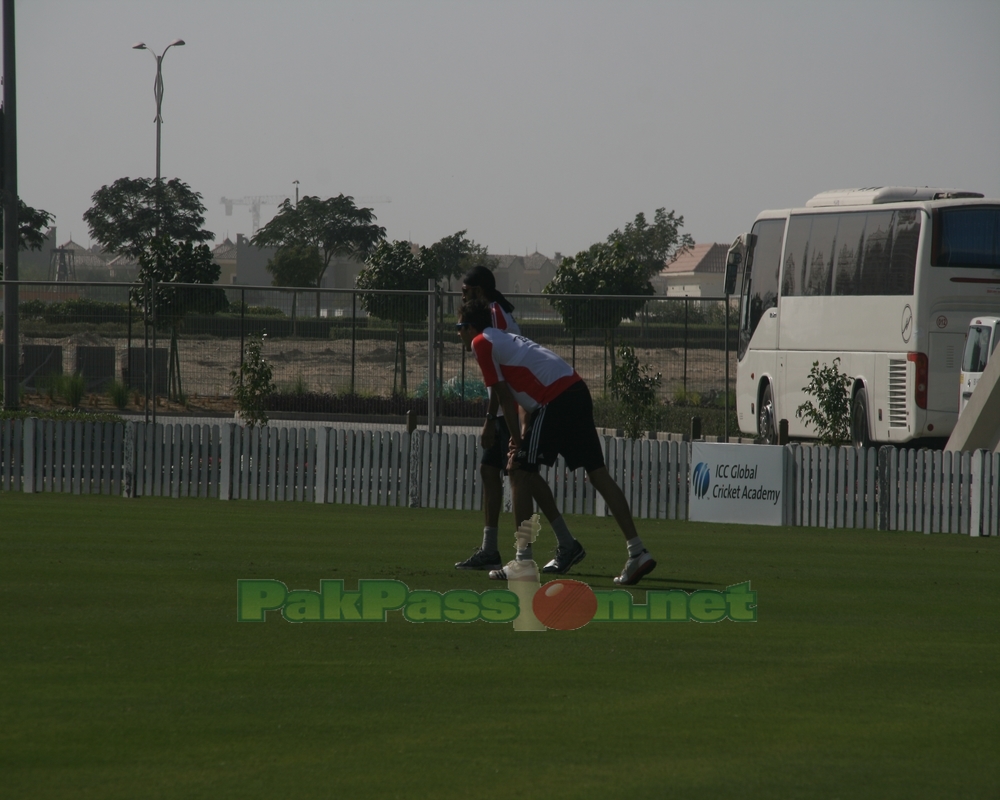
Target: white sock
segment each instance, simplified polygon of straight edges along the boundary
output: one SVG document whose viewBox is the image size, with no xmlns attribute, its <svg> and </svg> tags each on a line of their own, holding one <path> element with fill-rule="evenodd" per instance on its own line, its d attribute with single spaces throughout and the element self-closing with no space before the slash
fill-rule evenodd
<svg viewBox="0 0 1000 800">
<path fill-rule="evenodd" d="M 483 541 L 482 548 L 484 552 L 491 553 L 498 552 L 498 527 L 484 527 L 483 532 Z"/>
<path fill-rule="evenodd" d="M 627 541 L 627 546 L 629 557 L 632 558 L 637 556 L 645 549 L 640 537 L 637 536 Z"/>
</svg>

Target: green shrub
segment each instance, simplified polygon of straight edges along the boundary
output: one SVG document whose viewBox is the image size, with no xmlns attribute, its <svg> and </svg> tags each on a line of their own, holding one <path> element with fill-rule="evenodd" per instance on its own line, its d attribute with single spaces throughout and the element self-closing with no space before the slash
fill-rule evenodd
<svg viewBox="0 0 1000 800">
<path fill-rule="evenodd" d="M 816 430 L 823 444 L 838 444 L 850 440 L 850 388 L 854 379 L 839 371 L 840 357 L 835 357 L 829 367 L 825 363 L 821 368 L 818 361 L 813 362 L 809 375 L 808 382 L 803 391 L 817 401 L 808 400 L 797 408 L 795 417 L 802 419 Z"/>
<path fill-rule="evenodd" d="M 231 384 L 234 398 L 241 418 L 250 428 L 260 425 L 266 425 L 268 420 L 265 404 L 266 399 L 276 391 L 272 380 L 273 370 L 262 354 L 262 337 L 254 334 L 250 336 L 246 345 L 245 359 L 238 369 L 231 372 Z"/>
<path fill-rule="evenodd" d="M 645 431 L 650 429 L 656 418 L 655 407 L 657 406 L 656 391 L 662 380 L 662 375 L 658 372 L 653 374 L 650 365 L 641 365 L 632 347 L 626 345 L 618 348 L 619 364 L 615 371 L 611 381 L 612 396 L 620 401 L 625 433 L 629 438 L 636 439 Z"/>
<path fill-rule="evenodd" d="M 116 380 L 109 385 L 107 393 L 109 398 L 117 409 L 122 410 L 127 406 L 129 399 L 129 386 Z"/>
<path fill-rule="evenodd" d="M 86 387 L 83 376 L 79 373 L 66 376 L 61 376 L 59 383 L 59 392 L 62 397 L 73 409 L 78 409 L 85 394 Z"/>
</svg>

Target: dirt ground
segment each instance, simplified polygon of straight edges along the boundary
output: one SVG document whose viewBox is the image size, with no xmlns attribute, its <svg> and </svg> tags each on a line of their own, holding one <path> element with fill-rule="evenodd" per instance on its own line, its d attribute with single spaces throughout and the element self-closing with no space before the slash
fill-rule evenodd
<svg viewBox="0 0 1000 800">
<path fill-rule="evenodd" d="M 272 366 L 274 382 L 282 392 L 344 393 L 353 388 L 359 394 L 385 396 L 404 389 L 394 340 L 390 333 L 385 340 L 358 340 L 352 348 L 351 340 L 264 339 L 263 355 Z M 179 342 L 182 388 L 190 409 L 231 413 L 231 372 L 240 366 L 240 341 L 235 339 L 183 338 Z M 661 399 L 671 399 L 680 386 L 703 395 L 723 391 L 725 360 L 721 351 L 688 349 L 686 361 L 683 349 L 636 349 L 640 362 L 663 376 L 659 392 Z M 62 346 L 63 374 L 73 374 L 76 369 L 76 347 L 115 347 L 116 379 L 124 382 L 123 369 L 127 363 L 127 341 L 85 333 L 59 339 L 22 338 L 22 344 L 44 344 Z M 575 366 L 596 394 L 602 391 L 611 368 L 601 347 L 577 346 L 575 357 L 569 348 L 552 348 Z M 463 353 L 457 338 L 443 342 L 443 380 L 465 377 L 468 382 L 482 379 L 471 354 Z M 428 345 L 425 340 L 406 342 L 406 392 L 426 391 Z M 109 398 L 93 393 L 84 401 L 84 407 L 112 408 Z M 27 394 L 25 404 L 51 402 L 44 392 Z M 168 339 L 156 342 L 165 364 Z M 735 383 L 735 354 L 730 354 L 731 386 Z M 141 409 L 141 398 L 134 392 L 130 405 Z M 158 375 L 157 384 L 165 383 L 164 377 Z M 141 346 L 141 340 L 134 341 L 132 346 Z"/>
</svg>

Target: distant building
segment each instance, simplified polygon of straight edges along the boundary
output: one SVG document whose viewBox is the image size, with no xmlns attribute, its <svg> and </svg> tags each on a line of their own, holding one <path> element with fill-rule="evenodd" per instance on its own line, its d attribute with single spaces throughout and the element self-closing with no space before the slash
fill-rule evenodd
<svg viewBox="0 0 1000 800">
<path fill-rule="evenodd" d="M 237 267 L 237 246 L 227 236 L 222 243 L 216 246 L 212 250 L 212 256 L 213 260 L 220 268 L 220 276 L 217 283 L 224 285 L 230 285 L 236 283 Z"/>
<path fill-rule="evenodd" d="M 721 297 L 724 293 L 724 278 L 725 264 L 728 246 L 720 243 L 695 244 L 691 249 L 666 266 L 650 280 L 657 295 L 698 297 L 707 296 Z"/>
<path fill-rule="evenodd" d="M 530 294 L 541 293 L 545 287 L 554 277 L 562 258 L 561 254 L 557 252 L 553 259 L 536 252 L 527 256 L 509 255 L 493 256 L 500 261 L 494 271 L 498 291 L 507 294 Z"/>
<path fill-rule="evenodd" d="M 277 251 L 277 247 L 258 247 L 251 244 L 249 238 L 242 234 L 237 234 L 234 275 L 232 280 L 233 284 L 248 286 L 271 286 L 272 276 L 266 270 L 267 263 Z"/>
<path fill-rule="evenodd" d="M 223 271 L 223 276 L 219 282 L 248 286 L 271 286 L 273 277 L 267 270 L 267 265 L 277 251 L 277 247 L 258 247 L 252 244 L 249 238 L 242 234 L 237 234 L 237 241 L 232 250 L 232 273 L 227 273 L 221 257 L 216 259 Z M 364 264 L 354 259 L 335 257 L 330 261 L 321 284 L 322 288 L 339 289 L 354 289 L 356 279 Z M 227 241 L 215 249 L 226 258 L 230 258 L 228 249 L 224 249 Z M 233 276 L 228 280 L 224 277 L 228 274 Z"/>
</svg>

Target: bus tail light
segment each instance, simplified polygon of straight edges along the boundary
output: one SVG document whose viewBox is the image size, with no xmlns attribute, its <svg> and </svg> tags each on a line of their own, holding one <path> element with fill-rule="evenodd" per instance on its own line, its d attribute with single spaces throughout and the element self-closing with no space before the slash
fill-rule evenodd
<svg viewBox="0 0 1000 800">
<path fill-rule="evenodd" d="M 928 363 L 927 354 L 911 352 L 907 354 L 907 360 L 915 364 L 914 398 L 917 406 L 922 409 L 927 409 Z"/>
</svg>

